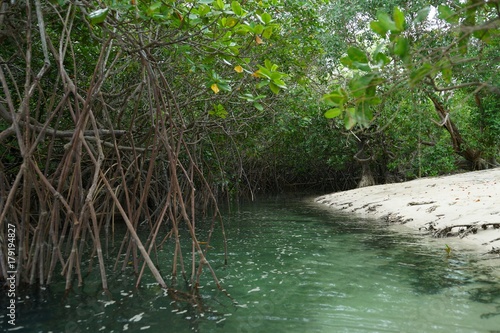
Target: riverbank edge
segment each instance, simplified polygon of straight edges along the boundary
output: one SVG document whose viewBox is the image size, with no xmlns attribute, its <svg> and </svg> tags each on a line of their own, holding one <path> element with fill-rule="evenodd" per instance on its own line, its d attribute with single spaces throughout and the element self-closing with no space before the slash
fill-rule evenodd
<svg viewBox="0 0 500 333">
<path fill-rule="evenodd" d="M 445 239 L 448 243 L 452 243 L 451 248 L 466 249 L 485 256 L 484 260 L 494 260 L 496 267 L 500 262 L 500 229 L 500 168 L 469 172 L 444 176 L 422 178 L 406 182 L 378 185 L 333 193 L 314 198 L 315 202 L 336 210 L 366 218 L 382 219 L 392 225 L 401 225 L 415 232 Z"/>
</svg>

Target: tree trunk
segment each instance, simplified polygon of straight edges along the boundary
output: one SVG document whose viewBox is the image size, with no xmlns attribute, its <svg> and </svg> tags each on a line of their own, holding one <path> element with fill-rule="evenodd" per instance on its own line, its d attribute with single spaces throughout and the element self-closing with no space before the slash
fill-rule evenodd
<svg viewBox="0 0 500 333">
<path fill-rule="evenodd" d="M 368 162 L 362 162 L 362 173 L 361 178 L 358 184 L 358 188 L 366 187 L 376 185 L 376 183 L 371 170 L 370 166 Z"/>
<path fill-rule="evenodd" d="M 357 162 L 361 164 L 362 170 L 361 178 L 358 184 L 358 188 L 366 187 L 375 185 L 376 183 L 374 178 L 370 167 L 370 163 L 373 159 L 372 155 L 366 157 L 365 151 L 365 147 L 367 144 L 367 139 L 362 138 L 358 145 L 360 150 L 356 153 L 354 157 Z"/>
<path fill-rule="evenodd" d="M 436 111 L 442 122 L 437 124 L 443 127 L 447 130 L 450 135 L 454 152 L 463 157 L 467 162 L 467 166 L 472 170 L 477 170 L 486 169 L 488 164 L 481 156 L 483 152 L 468 147 L 465 141 L 462 137 L 460 133 L 454 122 L 450 118 L 450 114 L 445 108 L 443 104 L 433 95 L 429 94 L 429 97 L 433 103 Z"/>
</svg>

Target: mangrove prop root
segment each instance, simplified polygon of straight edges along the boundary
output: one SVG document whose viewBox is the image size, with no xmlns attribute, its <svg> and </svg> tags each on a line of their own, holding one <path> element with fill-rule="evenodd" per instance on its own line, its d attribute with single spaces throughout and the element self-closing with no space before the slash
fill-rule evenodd
<svg viewBox="0 0 500 333">
<path fill-rule="evenodd" d="M 0 154 L 0 280 L 6 280 L 9 271 L 16 271 L 16 283 L 47 285 L 61 275 L 68 292 L 75 281 L 82 286 L 85 273 L 95 271 L 100 276 L 103 290 L 110 289 L 108 275 L 115 269 L 133 269 L 139 285 L 144 274 L 151 274 L 160 285 L 181 300 L 198 304 L 201 298 L 196 296 L 201 274 L 208 270 L 218 288 L 229 296 L 220 284 L 207 256 L 208 244 L 203 248 L 198 240 L 199 228 L 194 220 L 199 207 L 214 208 L 213 223 L 203 226 L 211 237 L 215 229 L 223 233 L 225 258 L 227 264 L 227 251 L 223 224 L 210 183 L 202 173 L 204 145 L 200 139 L 207 130 L 207 120 L 195 122 L 190 110 L 197 110 L 195 95 L 185 83 L 177 81 L 175 63 L 164 59 L 157 61 L 156 56 L 160 43 L 152 42 L 147 26 L 141 31 L 126 29 L 110 18 L 102 28 L 102 36 L 96 37 L 89 26 L 89 38 L 96 38 L 95 63 L 77 68 L 79 54 L 72 47 L 81 37 L 74 27 L 88 25 L 85 15 L 76 10 L 74 5 L 62 6 L 41 5 L 36 0 L 36 13 L 31 9 L 32 1 L 3 6 L 7 10 L 1 13 L 0 30 L 5 29 L 5 36 L 21 42 L 11 44 L 0 53 L 0 82 L 3 95 L 0 104 Z M 160 271 L 175 277 L 179 270 L 192 289 L 173 293 Z M 14 230 L 15 254 L 7 248 L 8 230 Z M 181 242 L 192 243 L 189 256 L 185 254 Z M 123 235 L 116 232 L 117 223 L 125 224 L 126 230 Z M 41 44 L 43 57 L 36 58 L 32 55 Z M 46 29 L 48 22 L 61 28 L 55 28 L 61 34 L 53 34 L 54 29 Z M 116 237 L 121 237 L 114 252 L 110 248 Z M 15 267 L 9 267 L 9 258 L 15 258 Z"/>
</svg>

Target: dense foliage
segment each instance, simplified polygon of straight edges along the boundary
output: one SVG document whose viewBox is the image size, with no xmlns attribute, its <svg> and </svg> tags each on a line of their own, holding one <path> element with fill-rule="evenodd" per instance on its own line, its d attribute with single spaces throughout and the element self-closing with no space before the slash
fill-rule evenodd
<svg viewBox="0 0 500 333">
<path fill-rule="evenodd" d="M 400 113 L 407 117 L 406 124 L 397 123 L 394 129 L 395 136 L 401 140 L 405 137 L 405 127 L 418 137 L 414 149 L 418 146 L 419 166 L 419 175 L 429 175 L 455 170 L 454 163 L 444 161 L 454 157 L 437 145 L 434 132 L 428 128 L 432 121 L 439 126 L 445 128 L 451 137 L 451 149 L 465 160 L 464 166 L 469 169 L 480 169 L 498 165 L 495 158 L 498 154 L 498 133 L 494 128 L 499 119 L 498 112 L 485 113 L 485 109 L 494 109 L 499 97 L 497 56 L 500 13 L 498 1 L 468 1 L 453 3 L 442 3 L 422 8 L 413 15 L 406 14 L 397 6 L 390 11 L 378 9 L 368 26 L 374 36 L 347 47 L 346 53 L 339 61 L 350 71 L 329 93 L 324 95 L 325 102 L 334 106 L 324 114 L 328 119 L 342 116 L 347 130 L 359 129 L 364 134 L 372 132 L 374 127 L 384 127 L 384 133 L 392 133 L 393 119 L 401 120 Z M 423 117 L 412 114 L 426 110 L 430 106 L 438 116 L 436 120 L 429 114 Z M 432 158 L 424 163 L 424 169 L 420 159 L 429 153 Z M 422 154 L 421 144 L 433 147 Z M 446 162 L 432 165 L 438 159 Z"/>
</svg>

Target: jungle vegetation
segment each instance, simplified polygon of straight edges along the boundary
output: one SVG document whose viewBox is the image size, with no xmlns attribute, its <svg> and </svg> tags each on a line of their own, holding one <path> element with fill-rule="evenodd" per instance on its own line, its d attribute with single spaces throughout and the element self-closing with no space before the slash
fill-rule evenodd
<svg viewBox="0 0 500 333">
<path fill-rule="evenodd" d="M 0 257 L 0 279 L 6 279 L 11 253 L 15 259 L 17 283 L 46 285 L 63 276 L 68 290 L 74 284 L 82 285 L 85 271 L 99 270 L 104 291 L 108 288 L 107 252 L 116 222 L 127 225 L 127 233 L 121 236 L 114 268 L 122 271 L 131 262 L 139 285 L 144 274 L 151 274 L 163 289 L 184 291 L 187 299 L 195 299 L 201 274 L 208 271 L 221 289 L 207 254 L 210 238 L 198 241 L 198 229 L 224 233 L 223 219 L 217 209 L 217 202 L 273 192 L 300 190 L 329 191 L 497 166 L 500 140 L 500 2 L 496 0 L 439 1 L 247 0 L 128 0 L 78 1 L 66 0 L 0 1 Z M 201 227 L 195 223 L 201 214 L 211 214 L 213 224 Z M 15 230 L 15 252 L 9 252 L 7 226 Z M 171 262 L 157 262 L 157 251 L 171 252 Z M 181 250 L 181 233 L 189 234 L 190 251 Z M 147 238 L 138 237 L 137 228 L 147 228 Z M 166 281 L 160 271 L 170 270 L 173 280 Z M 186 281 L 190 288 L 180 288 L 176 279 Z"/>
</svg>

